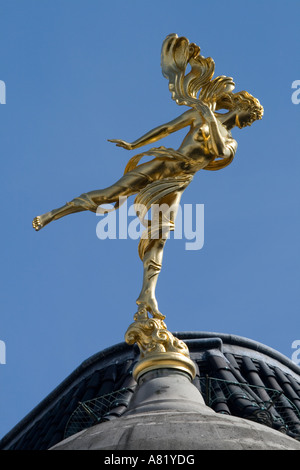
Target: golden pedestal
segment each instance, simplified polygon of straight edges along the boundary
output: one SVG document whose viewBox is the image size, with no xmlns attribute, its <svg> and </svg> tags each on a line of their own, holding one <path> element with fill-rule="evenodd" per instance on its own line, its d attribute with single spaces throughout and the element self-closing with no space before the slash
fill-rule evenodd
<svg viewBox="0 0 300 470">
<path fill-rule="evenodd" d="M 129 326 L 125 335 L 125 341 L 129 344 L 137 343 L 140 350 L 140 358 L 134 369 L 133 374 L 136 381 L 147 372 L 158 369 L 176 369 L 186 373 L 194 380 L 196 373 L 196 369 L 194 364 L 190 357 L 187 345 L 182 341 L 172 335 L 167 329 L 166 325 L 162 319 L 156 318 L 148 318 L 147 314 L 143 315 L 137 314 L 133 323 Z"/>
</svg>

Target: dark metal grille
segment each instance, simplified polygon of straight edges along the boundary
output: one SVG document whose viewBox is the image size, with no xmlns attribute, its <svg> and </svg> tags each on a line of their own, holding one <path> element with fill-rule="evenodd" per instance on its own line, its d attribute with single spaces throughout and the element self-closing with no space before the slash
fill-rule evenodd
<svg viewBox="0 0 300 470">
<path fill-rule="evenodd" d="M 221 413 L 226 413 L 226 405 L 231 410 L 243 406 L 245 415 L 242 417 L 260 422 L 274 428 L 287 433 L 300 440 L 300 409 L 281 391 L 261 386 L 256 386 L 236 381 L 229 381 L 207 376 L 200 379 L 201 389 L 203 397 L 207 406 Z M 240 416 L 242 413 L 236 413 Z M 236 414 L 231 411 L 231 414 Z"/>
<path fill-rule="evenodd" d="M 78 406 L 71 415 L 65 428 L 64 439 L 82 430 L 90 427 L 103 421 L 111 410 L 120 407 L 118 406 L 127 407 L 131 397 L 128 400 L 128 395 L 133 394 L 133 387 L 128 388 L 123 388 L 117 391 L 99 397 L 94 399 L 83 402 L 79 402 Z"/>
</svg>

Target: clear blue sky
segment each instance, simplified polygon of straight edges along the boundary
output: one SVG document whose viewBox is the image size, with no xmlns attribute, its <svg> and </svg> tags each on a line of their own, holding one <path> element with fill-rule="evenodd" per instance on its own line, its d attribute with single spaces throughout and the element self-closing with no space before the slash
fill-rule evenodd
<svg viewBox="0 0 300 470">
<path fill-rule="evenodd" d="M 205 205 L 205 242 L 202 251 L 185 251 L 184 240 L 168 240 L 162 270 L 156 295 L 170 331 L 210 331 L 236 334 L 264 343 L 291 358 L 293 341 L 300 339 L 299 303 L 299 139 L 300 105 L 292 104 L 292 81 L 300 79 L 299 58 L 299 2 L 266 0 L 249 2 L 192 0 L 188 3 L 176 0 L 128 1 L 72 0 L 2 0 L 0 6 L 0 79 L 6 83 L 6 104 L 0 106 L 1 190 L 1 301 L 0 338 L 6 345 L 6 364 L 0 365 L 0 437 L 11 429 L 84 360 L 96 352 L 122 341 L 136 310 L 135 302 L 141 286 L 142 266 L 137 253 L 138 242 L 134 240 L 99 240 L 96 235 L 97 216 L 89 212 L 72 215 L 53 223 L 37 234 L 31 227 L 33 217 L 59 206 L 83 192 L 108 186 L 121 176 L 128 159 L 133 153 L 114 146 L 106 139 L 119 138 L 132 141 L 148 130 L 172 119 L 183 111 L 172 100 L 160 67 L 161 43 L 169 33 L 177 33 L 200 45 L 202 54 L 215 58 L 216 74 L 234 77 L 237 91 L 245 89 L 259 99 L 265 108 L 265 117 L 250 128 L 233 131 L 239 145 L 233 164 L 219 172 L 199 172 L 184 194 L 183 203 Z M 184 134 L 170 136 L 158 144 L 176 148 Z"/>
</svg>

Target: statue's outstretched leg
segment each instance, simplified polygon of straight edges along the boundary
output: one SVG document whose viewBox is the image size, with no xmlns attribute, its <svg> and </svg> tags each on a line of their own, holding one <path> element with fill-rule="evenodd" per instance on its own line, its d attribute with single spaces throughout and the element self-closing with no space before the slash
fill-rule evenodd
<svg viewBox="0 0 300 470">
<path fill-rule="evenodd" d="M 135 194 L 153 180 L 150 173 L 154 173 L 158 177 L 158 169 L 162 163 L 159 162 L 151 162 L 141 165 L 143 168 L 143 172 L 134 170 L 127 173 L 113 185 L 101 190 L 97 190 L 85 193 L 67 203 L 63 206 L 46 213 L 37 217 L 33 221 L 33 226 L 36 232 L 51 222 L 70 214 L 87 210 L 94 212 L 96 212 L 99 205 L 104 204 L 109 204 L 117 202 L 119 198 Z"/>
<path fill-rule="evenodd" d="M 75 198 L 75 199 L 67 203 L 63 206 L 57 209 L 55 209 L 42 215 L 35 217 L 32 223 L 34 229 L 37 231 L 39 230 L 51 222 L 65 216 L 73 213 L 80 212 L 86 210 L 91 210 L 87 205 L 83 199 L 79 198 Z M 94 204 L 90 204 L 91 208 Z"/>
<path fill-rule="evenodd" d="M 33 223 L 33 228 L 37 231 L 44 227 L 51 222 L 59 219 L 67 215 L 87 210 L 92 212 L 96 212 L 99 205 L 104 204 L 109 204 L 117 202 L 119 198 L 129 196 L 136 193 L 139 189 L 139 185 L 148 183 L 148 180 L 145 176 L 143 181 L 139 174 L 139 178 L 135 178 L 135 174 L 129 175 L 129 172 L 128 175 L 123 176 L 117 183 L 107 188 L 86 193 L 81 194 L 80 196 L 75 198 L 61 207 L 34 218 Z"/>
</svg>

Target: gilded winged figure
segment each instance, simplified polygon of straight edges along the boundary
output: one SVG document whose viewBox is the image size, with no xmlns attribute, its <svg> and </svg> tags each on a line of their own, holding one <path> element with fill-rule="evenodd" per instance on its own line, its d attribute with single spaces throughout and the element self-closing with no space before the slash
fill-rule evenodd
<svg viewBox="0 0 300 470">
<path fill-rule="evenodd" d="M 200 48 L 183 37 L 171 33 L 163 42 L 161 54 L 162 73 L 167 80 L 173 100 L 179 105 L 188 106 L 187 110 L 171 121 L 156 127 L 131 143 L 117 139 L 109 141 L 128 150 L 133 150 L 159 140 L 186 127 L 188 131 L 178 149 L 156 147 L 132 157 L 129 161 L 122 176 L 117 182 L 106 188 L 85 193 L 71 200 L 61 207 L 36 217 L 33 221 L 33 227 L 37 231 L 53 221 L 70 214 L 88 210 L 94 212 L 103 204 L 113 203 L 118 209 L 120 198 L 136 195 L 135 203 L 138 215 L 147 229 L 147 236 L 141 237 L 139 245 L 139 255 L 143 263 L 144 272 L 142 289 L 137 301 L 139 316 L 146 318 L 149 312 L 154 318 L 164 319 L 164 315 L 159 311 L 155 293 L 158 275 L 161 270 L 164 246 L 169 232 L 174 229 L 174 222 L 178 206 L 183 192 L 192 180 L 195 173 L 202 169 L 214 171 L 222 169 L 231 163 L 237 150 L 237 143 L 230 132 L 234 127 L 243 128 L 262 118 L 263 108 L 257 99 L 245 91 L 233 92 L 235 85 L 231 77 L 221 76 L 213 78 L 215 66 L 213 59 L 203 57 L 200 53 Z M 160 217 L 155 221 L 144 220 L 146 213 L 155 204 L 173 208 L 167 215 Z M 144 156 L 154 157 L 146 162 L 140 162 Z"/>
</svg>

